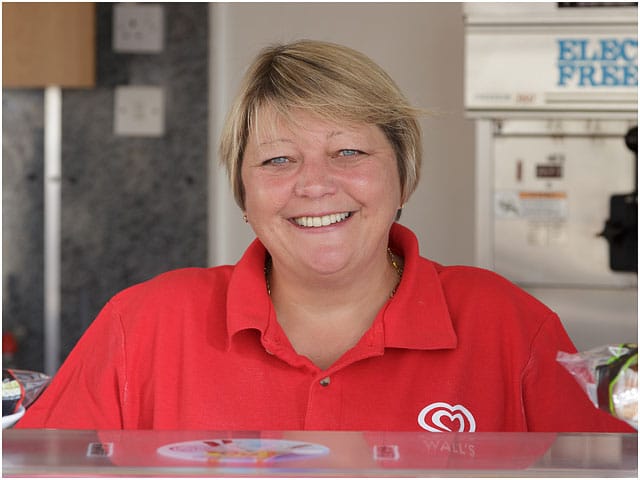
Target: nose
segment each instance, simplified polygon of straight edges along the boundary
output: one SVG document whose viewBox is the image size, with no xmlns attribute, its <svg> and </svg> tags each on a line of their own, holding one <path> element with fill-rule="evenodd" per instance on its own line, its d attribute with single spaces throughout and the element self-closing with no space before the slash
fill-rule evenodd
<svg viewBox="0 0 640 480">
<path fill-rule="evenodd" d="M 316 198 L 336 192 L 336 184 L 335 179 L 330 170 L 330 165 L 328 159 L 317 157 L 313 158 L 305 158 L 300 166 L 295 186 L 295 191 L 296 195 L 300 196 Z"/>
</svg>

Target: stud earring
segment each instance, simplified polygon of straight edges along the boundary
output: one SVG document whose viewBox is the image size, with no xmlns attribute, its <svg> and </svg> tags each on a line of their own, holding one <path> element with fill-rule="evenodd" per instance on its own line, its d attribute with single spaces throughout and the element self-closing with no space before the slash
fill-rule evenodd
<svg viewBox="0 0 640 480">
<path fill-rule="evenodd" d="M 248 218 L 245 212 L 243 215 L 243 219 L 245 223 L 248 223 Z"/>
</svg>

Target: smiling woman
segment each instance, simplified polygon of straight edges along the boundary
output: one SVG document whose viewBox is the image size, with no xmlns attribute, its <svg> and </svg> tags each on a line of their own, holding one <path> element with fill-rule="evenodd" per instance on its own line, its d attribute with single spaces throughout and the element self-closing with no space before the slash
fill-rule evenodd
<svg viewBox="0 0 640 480">
<path fill-rule="evenodd" d="M 269 128 L 260 117 L 268 109 L 287 120 L 295 122 L 291 114 L 297 111 L 305 111 L 325 120 L 343 125 L 348 123 L 376 125 L 383 130 L 395 151 L 402 187 L 403 197 L 407 199 L 416 188 L 420 173 L 421 159 L 420 129 L 416 118 L 420 111 L 410 105 L 391 77 L 370 59 L 361 53 L 340 45 L 304 40 L 292 44 L 280 45 L 265 49 L 252 64 L 244 79 L 221 134 L 220 157 L 229 174 L 235 198 L 240 207 L 244 209 L 244 192 L 240 171 L 244 151 L 250 131 Z"/>
<path fill-rule="evenodd" d="M 312 359 L 316 365 L 326 369 L 358 341 L 370 326 L 397 282 L 395 272 L 387 257 L 389 231 L 402 204 L 400 179 L 394 150 L 381 128 L 376 125 L 339 125 L 299 109 L 283 117 L 268 107 L 257 115 L 258 125 L 269 125 L 268 129 L 254 129 L 249 132 L 242 159 L 241 176 L 246 217 L 272 258 L 269 276 L 271 295 L 280 325 L 298 353 Z M 316 337 L 326 339 L 322 345 L 315 342 Z"/>
<path fill-rule="evenodd" d="M 171 271 L 115 295 L 77 345 L 49 387 L 18 424 L 18 428 L 35 427 L 108 429 L 241 430 L 630 431 L 630 427 L 594 407 L 568 373 L 556 361 L 557 351 L 575 351 L 556 314 L 502 277 L 473 267 L 444 267 L 421 256 L 415 234 L 395 221 L 397 213 L 413 192 L 420 174 L 421 142 L 416 113 L 386 73 L 364 55 L 342 46 L 313 40 L 266 48 L 250 66 L 222 133 L 220 150 L 238 205 L 257 237 L 236 265 Z"/>
</svg>

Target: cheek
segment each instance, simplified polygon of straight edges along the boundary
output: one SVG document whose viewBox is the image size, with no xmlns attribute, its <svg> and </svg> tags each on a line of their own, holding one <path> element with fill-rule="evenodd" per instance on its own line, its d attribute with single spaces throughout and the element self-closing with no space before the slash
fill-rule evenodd
<svg viewBox="0 0 640 480">
<path fill-rule="evenodd" d="M 384 202 L 390 204 L 390 209 L 396 209 L 400 206 L 401 193 L 399 175 L 392 170 L 382 169 L 384 170 L 373 172 L 368 172 L 364 174 L 351 177 L 351 182 L 353 186 L 371 201 L 379 203 Z"/>
<path fill-rule="evenodd" d="M 242 178 L 245 190 L 245 209 L 249 212 L 250 210 L 257 211 L 276 211 L 281 205 L 285 203 L 288 196 L 289 187 L 285 182 L 267 175 L 247 174 L 243 174 Z"/>
<path fill-rule="evenodd" d="M 258 206 L 262 203 L 260 200 L 260 189 L 259 184 L 256 180 L 254 176 L 250 175 L 245 171 L 243 170 L 241 175 L 242 183 L 244 190 L 244 199 L 245 209 L 248 213 L 252 213 L 255 209 Z"/>
</svg>

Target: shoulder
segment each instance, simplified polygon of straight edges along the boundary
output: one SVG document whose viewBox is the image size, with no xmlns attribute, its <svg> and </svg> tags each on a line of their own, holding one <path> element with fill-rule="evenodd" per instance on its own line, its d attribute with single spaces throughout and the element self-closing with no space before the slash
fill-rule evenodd
<svg viewBox="0 0 640 480">
<path fill-rule="evenodd" d="M 212 300 L 212 296 L 219 297 L 222 302 L 226 294 L 227 286 L 234 267 L 230 266 L 221 266 L 210 268 L 183 268 L 162 273 L 150 279 L 127 288 L 118 293 L 110 300 L 109 304 L 118 311 L 126 311 L 164 309 L 178 305 L 186 306 L 193 303 L 199 303 Z"/>
<path fill-rule="evenodd" d="M 497 273 L 477 267 L 469 266 L 445 266 L 422 256 L 419 251 L 417 239 L 411 230 L 398 224 L 393 224 L 390 236 L 390 244 L 405 257 L 405 275 L 412 297 L 418 302 L 427 302 L 425 291 L 441 291 L 441 298 L 445 303 L 452 320 L 471 324 L 512 325 L 523 322 L 535 329 L 546 319 L 552 318 L 556 322 L 557 316 L 543 304 L 523 289 Z M 435 301 L 438 295 L 431 295 L 431 300 Z"/>
<path fill-rule="evenodd" d="M 504 277 L 496 273 L 482 268 L 467 266 L 444 266 L 437 263 L 433 263 L 441 283 L 448 307 L 452 315 L 458 317 L 464 316 L 472 318 L 486 325 L 493 324 L 501 324 L 505 326 L 517 326 L 526 330 L 533 334 L 548 320 L 554 322 L 558 321 L 556 314 L 536 298 Z"/>
<path fill-rule="evenodd" d="M 209 289 L 222 283 L 227 283 L 233 271 L 234 266 L 219 266 L 221 267 L 203 268 L 198 268 L 194 267 L 178 269 L 162 273 L 148 280 L 132 286 L 124 290 L 117 295 L 122 296 L 127 296 L 139 294 L 155 294 L 159 293 L 172 294 L 192 294 L 194 288 L 198 291 L 204 289 Z"/>
<path fill-rule="evenodd" d="M 444 266 L 432 261 L 435 269 L 446 292 L 460 297 L 490 297 L 495 300 L 500 300 L 508 302 L 523 302 L 543 305 L 527 292 L 506 278 L 492 271 L 478 267 L 466 266 Z"/>
</svg>

